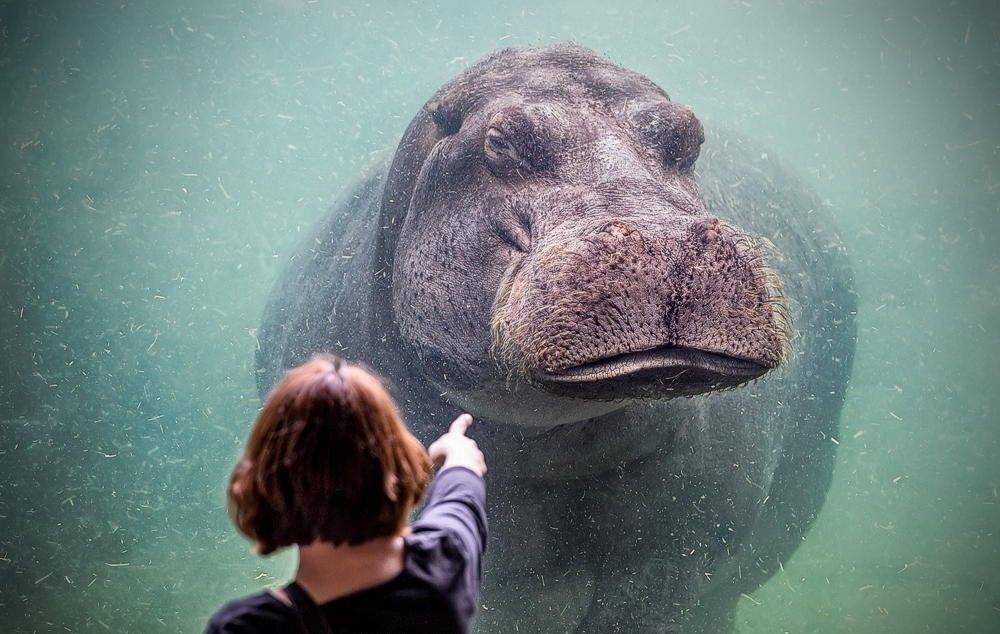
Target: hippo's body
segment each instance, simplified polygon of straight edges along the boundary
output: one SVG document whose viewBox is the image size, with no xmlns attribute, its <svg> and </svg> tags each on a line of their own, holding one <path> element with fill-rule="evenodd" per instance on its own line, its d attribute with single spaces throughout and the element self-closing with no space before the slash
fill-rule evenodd
<svg viewBox="0 0 1000 634">
<path fill-rule="evenodd" d="M 293 257 L 268 306 L 259 338 L 258 382 L 264 394 L 284 370 L 323 350 L 365 362 L 387 378 L 411 428 L 425 443 L 433 440 L 462 408 L 477 417 L 472 432 L 488 460 L 490 534 L 480 631 L 727 631 L 740 595 L 758 587 L 791 555 L 817 514 L 831 480 L 836 430 L 854 351 L 855 305 L 851 276 L 841 242 L 830 227 L 829 210 L 755 145 L 735 134 L 710 130 L 695 173 L 705 213 L 775 245 L 768 269 L 780 279 L 795 335 L 781 366 L 752 382 L 698 389 L 692 397 L 608 395 L 606 378 L 595 381 L 594 408 L 575 415 L 574 404 L 587 402 L 587 392 L 521 391 L 510 367 L 500 382 L 447 359 L 450 338 L 461 343 L 476 323 L 452 323 L 443 344 L 429 347 L 414 344 L 413 325 L 434 321 L 420 313 L 402 328 L 403 301 L 495 314 L 500 290 L 484 254 L 481 298 L 462 290 L 445 275 L 417 275 L 400 262 L 402 249 L 444 240 L 441 253 L 461 259 L 464 229 L 444 237 L 398 225 L 415 222 L 413 177 L 449 179 L 451 172 L 427 175 L 423 157 L 415 166 L 400 165 L 400 157 L 414 148 L 414 122 L 391 163 L 376 168 L 344 197 Z M 636 226 L 647 236 L 654 231 L 610 204 L 599 237 L 627 235 Z M 520 55 L 594 55 L 576 46 L 497 54 L 480 65 Z M 699 374 L 686 366 L 676 375 L 641 379 L 662 391 L 682 373 Z M 603 284 L 621 269 L 615 264 L 600 269 Z M 479 355 L 497 365 L 487 341 Z M 399 172 L 409 169 L 410 186 L 399 186 Z M 462 262 L 464 272 L 475 268 L 476 256 Z M 664 340 L 680 340 L 678 333 L 665 333 Z"/>
</svg>

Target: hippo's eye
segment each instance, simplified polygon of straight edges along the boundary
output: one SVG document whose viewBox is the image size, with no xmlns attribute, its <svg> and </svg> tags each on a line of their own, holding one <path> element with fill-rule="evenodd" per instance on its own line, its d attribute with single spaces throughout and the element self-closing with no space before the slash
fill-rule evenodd
<svg viewBox="0 0 1000 634">
<path fill-rule="evenodd" d="M 516 168 L 526 168 L 527 164 L 512 143 L 497 128 L 489 128 L 486 133 L 485 138 L 485 155 L 489 162 L 496 167 Z"/>
</svg>

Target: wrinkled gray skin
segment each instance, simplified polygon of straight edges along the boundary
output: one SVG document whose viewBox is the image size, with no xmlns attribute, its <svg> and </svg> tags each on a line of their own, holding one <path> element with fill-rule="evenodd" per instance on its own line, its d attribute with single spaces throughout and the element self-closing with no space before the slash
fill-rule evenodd
<svg viewBox="0 0 1000 634">
<path fill-rule="evenodd" d="M 853 355 L 855 298 L 841 242 L 827 225 L 828 210 L 752 143 L 730 133 L 708 130 L 706 145 L 699 120 L 645 77 L 615 66 L 582 46 L 498 50 L 443 86 L 414 118 L 389 165 L 377 168 L 347 195 L 297 253 L 270 301 L 259 337 L 258 378 L 263 395 L 287 368 L 322 350 L 362 360 L 387 377 L 411 427 L 427 443 L 462 409 L 477 418 L 471 432 L 488 458 L 491 535 L 479 631 L 502 631 L 724 631 L 731 627 L 738 596 L 759 586 L 794 552 L 822 503 L 832 472 L 835 431 Z"/>
</svg>

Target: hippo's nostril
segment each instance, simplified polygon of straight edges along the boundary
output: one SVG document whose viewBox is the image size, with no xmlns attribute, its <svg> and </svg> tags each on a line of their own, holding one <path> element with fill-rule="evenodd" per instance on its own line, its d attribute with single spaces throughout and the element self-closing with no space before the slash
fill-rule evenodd
<svg viewBox="0 0 1000 634">
<path fill-rule="evenodd" d="M 711 218 L 699 222 L 694 225 L 693 231 L 705 246 L 716 243 L 722 236 L 722 223 L 716 218 Z"/>
<path fill-rule="evenodd" d="M 636 232 L 636 229 L 631 225 L 625 222 L 619 221 L 613 221 L 603 227 L 601 232 L 619 240 L 625 238 Z"/>
</svg>

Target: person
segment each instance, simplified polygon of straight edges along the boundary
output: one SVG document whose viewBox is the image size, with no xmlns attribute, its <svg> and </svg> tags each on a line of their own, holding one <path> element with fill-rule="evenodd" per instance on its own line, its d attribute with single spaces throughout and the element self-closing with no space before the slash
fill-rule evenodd
<svg viewBox="0 0 1000 634">
<path fill-rule="evenodd" d="M 391 397 L 375 374 L 331 356 L 319 356 L 288 372 L 267 398 L 228 486 L 229 513 L 238 530 L 251 540 L 256 554 L 267 555 L 287 546 L 298 546 L 299 563 L 292 583 L 225 604 L 207 622 L 208 634 L 364 632 L 468 632 L 475 612 L 481 579 L 481 558 L 487 542 L 485 503 L 485 460 L 476 443 L 465 435 L 473 419 L 466 413 L 456 418 L 447 432 L 426 450 L 405 426 Z M 428 491 L 426 506 L 412 525 L 407 522 L 433 475 L 432 465 L 440 467 Z"/>
</svg>

